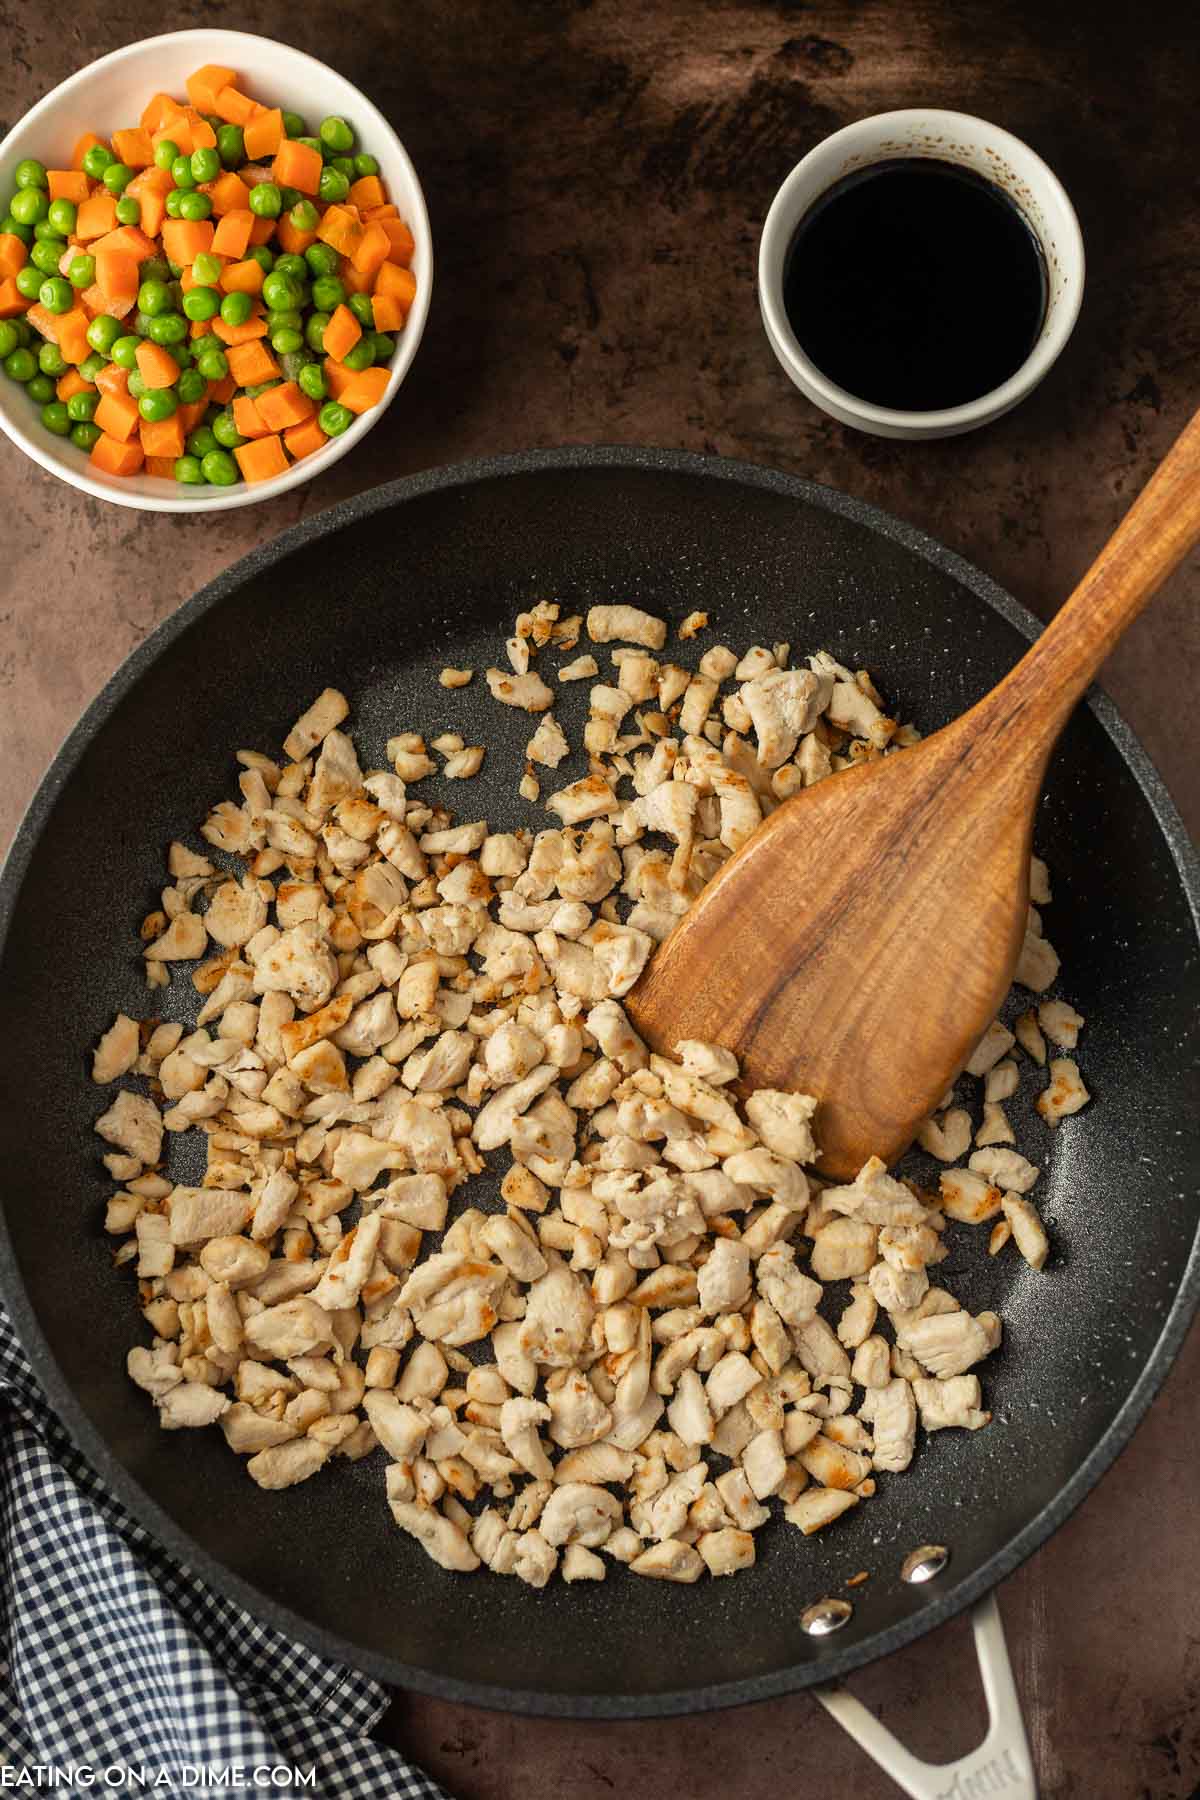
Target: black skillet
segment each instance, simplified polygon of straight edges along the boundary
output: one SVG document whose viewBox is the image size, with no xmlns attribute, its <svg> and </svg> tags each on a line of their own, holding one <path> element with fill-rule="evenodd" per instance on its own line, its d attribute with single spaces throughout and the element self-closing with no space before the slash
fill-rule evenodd
<svg viewBox="0 0 1200 1800">
<path fill-rule="evenodd" d="M 1 881 L 3 1293 L 46 1389 L 89 1459 L 151 1531 L 199 1573 L 253 1612 L 396 1685 L 516 1711 L 599 1717 L 666 1714 L 752 1701 L 829 1680 L 911 1641 L 987 1592 L 1068 1517 L 1128 1439 L 1163 1379 L 1197 1304 L 1200 1119 L 1196 1082 L 1198 865 L 1179 820 L 1148 758 L 1102 694 L 1080 709 L 1055 755 L 1036 839 L 1056 889 L 1045 927 L 1063 957 L 1063 990 L 1089 1021 L 1079 1055 L 1096 1103 L 1050 1136 L 1017 1106 L 1018 1142 L 1039 1144 L 1049 1168 L 1037 1192 L 1056 1247 L 1043 1275 L 961 1231 L 945 1278 L 971 1309 L 993 1306 L 1006 1320 L 1005 1349 L 984 1372 L 991 1428 L 927 1440 L 908 1476 L 881 1478 L 879 1496 L 812 1541 L 781 1525 L 764 1541 L 758 1566 L 734 1580 L 679 1589 L 619 1575 L 601 1585 L 532 1591 L 513 1581 L 447 1576 L 392 1525 L 377 1458 L 333 1468 L 287 1494 L 261 1493 L 213 1432 L 163 1434 L 122 1366 L 138 1327 L 127 1273 L 114 1273 L 99 1224 L 105 1187 L 89 1128 L 104 1102 L 89 1080 L 88 1048 L 118 1008 L 149 1012 L 133 931 L 163 881 L 163 847 L 235 788 L 235 748 L 277 750 L 292 719 L 326 682 L 352 696 L 351 730 L 378 767 L 390 732 L 449 727 L 490 748 L 481 777 L 438 791 L 465 816 L 517 821 L 516 773 L 529 719 L 493 705 L 482 682 L 449 694 L 435 684 L 444 663 L 486 668 L 519 607 L 544 596 L 568 607 L 626 599 L 675 618 L 707 609 L 714 641 L 823 647 L 862 666 L 923 730 L 940 726 L 993 686 L 1037 629 L 1033 618 L 985 577 L 919 533 L 856 501 L 783 474 L 675 453 L 617 449 L 550 452 L 478 462 L 392 484 L 333 508 L 244 559 L 172 616 L 130 657 L 67 740 L 32 804 Z M 818 1641 L 800 1630 L 800 1612 L 864 1567 L 873 1573 L 839 1634 Z M 948 1571 L 922 1589 L 898 1580 L 903 1555 L 928 1541 L 952 1547 Z"/>
</svg>

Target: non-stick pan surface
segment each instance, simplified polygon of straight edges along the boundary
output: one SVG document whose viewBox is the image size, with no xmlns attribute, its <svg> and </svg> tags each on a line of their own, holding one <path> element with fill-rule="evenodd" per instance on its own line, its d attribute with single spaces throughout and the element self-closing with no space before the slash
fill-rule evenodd
<svg viewBox="0 0 1200 1800">
<path fill-rule="evenodd" d="M 129 659 L 66 743 L 27 816 L 0 890 L 4 1024 L 0 1052 L 5 1296 L 49 1394 L 94 1464 L 152 1531 L 196 1570 L 261 1616 L 393 1682 L 499 1707 L 592 1716 L 666 1713 L 762 1698 L 832 1677 L 909 1641 L 986 1591 L 1060 1524 L 1112 1460 L 1155 1393 L 1197 1303 L 1197 865 L 1157 775 L 1110 705 L 1098 695 L 1074 719 L 1055 758 L 1036 836 L 1056 889 L 1045 924 L 1064 961 L 1063 990 L 1089 1021 L 1079 1056 L 1096 1103 L 1052 1137 L 1018 1107 L 1018 1142 L 1039 1145 L 1049 1168 L 1037 1192 L 1056 1247 L 1043 1275 L 960 1230 L 945 1278 L 970 1308 L 995 1307 L 1006 1321 L 1005 1348 L 983 1371 L 994 1423 L 979 1435 L 946 1431 L 925 1442 L 909 1475 L 880 1478 L 880 1495 L 813 1541 L 780 1524 L 763 1539 L 759 1566 L 731 1581 L 676 1588 L 615 1573 L 602 1585 L 532 1591 L 516 1582 L 445 1575 L 390 1522 L 378 1459 L 333 1467 L 290 1493 L 257 1490 L 214 1432 L 162 1432 L 123 1367 L 139 1329 L 127 1274 L 114 1273 L 99 1224 L 105 1187 L 89 1127 L 105 1101 L 89 1080 L 88 1048 L 118 1008 L 149 1012 L 132 926 L 154 904 L 166 844 L 235 788 L 234 748 L 276 750 L 295 715 L 326 682 L 352 697 L 351 730 L 378 767 L 391 732 L 450 727 L 492 747 L 481 777 L 440 790 L 462 817 L 516 820 L 515 770 L 531 721 L 492 704 L 482 680 L 451 694 L 435 685 L 442 665 L 489 666 L 517 608 L 545 596 L 570 608 L 625 598 L 675 618 L 707 609 L 714 641 L 823 647 L 872 672 L 926 732 L 961 712 L 1011 666 L 1035 628 L 1031 616 L 960 559 L 869 507 L 780 474 L 670 453 L 572 450 L 474 464 L 398 483 L 337 507 L 245 559 L 175 614 Z M 850 1625 L 821 1642 L 800 1631 L 801 1609 L 866 1568 Z M 952 1547 L 950 1570 L 923 1590 L 897 1579 L 903 1554 L 930 1540 Z"/>
</svg>

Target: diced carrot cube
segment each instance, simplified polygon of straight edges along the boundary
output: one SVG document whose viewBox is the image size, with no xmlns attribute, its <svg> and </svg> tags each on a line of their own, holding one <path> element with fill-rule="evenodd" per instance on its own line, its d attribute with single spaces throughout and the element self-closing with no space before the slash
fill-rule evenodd
<svg viewBox="0 0 1200 1800">
<path fill-rule="evenodd" d="M 228 404 L 235 395 L 237 385 L 232 375 L 227 375 L 217 382 L 209 384 L 209 399 L 216 404 L 223 406 Z"/>
<path fill-rule="evenodd" d="M 97 371 L 95 386 L 103 394 L 123 395 L 127 392 L 129 371 L 122 366 L 113 363 L 109 363 Z"/>
<path fill-rule="evenodd" d="M 373 320 L 375 329 L 382 332 L 396 332 L 403 328 L 406 315 L 396 296 L 377 292 L 372 297 Z"/>
<path fill-rule="evenodd" d="M 254 217 L 250 239 L 251 245 L 264 245 L 269 244 L 274 234 L 277 221 L 269 217 L 260 218 Z"/>
<path fill-rule="evenodd" d="M 191 136 L 193 150 L 201 148 L 213 148 L 217 145 L 215 131 L 207 119 L 196 109 L 189 106 L 184 110 Z"/>
<path fill-rule="evenodd" d="M 156 243 L 137 226 L 120 226 L 89 245 L 90 253 L 97 257 L 101 251 L 115 250 L 129 254 L 139 263 L 158 253 Z"/>
<path fill-rule="evenodd" d="M 246 159 L 250 162 L 261 162 L 274 155 L 284 138 L 282 113 L 279 108 L 261 111 L 244 125 L 244 144 Z"/>
<path fill-rule="evenodd" d="M 372 293 L 376 284 L 377 270 L 366 272 L 358 269 L 350 258 L 342 257 L 339 264 L 338 275 L 348 293 Z"/>
<path fill-rule="evenodd" d="M 409 267 L 415 248 L 415 242 L 409 227 L 401 218 L 382 218 L 378 221 L 389 238 L 391 246 L 387 260 L 402 267 Z"/>
<path fill-rule="evenodd" d="M 320 449 L 328 441 L 315 416 L 302 423 L 294 426 L 284 432 L 283 437 L 284 445 L 293 459 L 298 460 Z"/>
<path fill-rule="evenodd" d="M 71 170 L 47 170 L 47 192 L 50 200 L 65 199 L 77 205 L 77 206 L 89 198 L 90 186 L 87 175 L 81 171 Z"/>
<path fill-rule="evenodd" d="M 231 326 L 218 315 L 207 323 L 205 329 L 211 329 L 222 341 L 227 348 L 237 347 L 265 337 L 268 331 L 267 321 L 262 313 L 254 314 L 243 325 Z"/>
<path fill-rule="evenodd" d="M 354 315 L 343 302 L 337 306 L 324 329 L 324 348 L 326 353 L 340 363 L 362 336 L 362 329 Z"/>
<path fill-rule="evenodd" d="M 322 365 L 328 392 L 331 398 L 338 400 L 348 383 L 353 379 L 354 371 L 348 369 L 341 363 L 326 355 Z"/>
<path fill-rule="evenodd" d="M 113 132 L 112 147 L 119 160 L 135 170 L 143 169 L 153 164 L 153 147 L 149 133 L 143 126 Z"/>
<path fill-rule="evenodd" d="M 74 234 L 83 242 L 100 237 L 116 228 L 116 199 L 106 190 L 100 190 L 86 199 L 78 207 Z"/>
<path fill-rule="evenodd" d="M 180 421 L 182 430 L 185 436 L 193 430 L 202 420 L 208 405 L 208 394 L 194 402 L 179 404 L 175 417 Z"/>
<path fill-rule="evenodd" d="M 377 175 L 368 175 L 358 179 L 350 186 L 348 197 L 350 202 L 361 209 L 383 205 L 386 201 L 386 194 L 383 184 Z"/>
<path fill-rule="evenodd" d="M 158 457 L 146 455 L 142 470 L 147 475 L 164 479 L 174 479 L 175 458 L 167 456 Z"/>
<path fill-rule="evenodd" d="M 351 380 L 344 385 L 338 398 L 343 405 L 356 414 L 364 413 L 381 400 L 387 388 L 391 371 L 385 366 L 373 366 L 365 370 L 354 372 Z"/>
<path fill-rule="evenodd" d="M 92 317 L 102 314 L 119 319 L 126 317 L 136 307 L 136 284 L 133 294 L 117 298 L 107 298 L 97 283 L 80 292 L 79 298 L 84 310 Z"/>
<path fill-rule="evenodd" d="M 149 341 L 141 341 L 136 352 L 137 367 L 147 388 L 155 389 L 172 387 L 179 377 L 179 366 L 166 348 Z"/>
<path fill-rule="evenodd" d="M 376 222 L 385 218 L 398 218 L 399 214 L 396 206 L 390 202 L 378 205 L 360 208 L 361 216 L 364 223 Z"/>
<path fill-rule="evenodd" d="M 176 458 L 184 454 L 184 431 L 177 412 L 172 417 L 158 422 L 140 421 L 139 432 L 141 446 L 147 457 Z"/>
<path fill-rule="evenodd" d="M 416 293 L 416 282 L 410 270 L 392 262 L 386 262 L 378 271 L 376 277 L 376 292 L 394 297 L 399 302 L 407 317 Z"/>
<path fill-rule="evenodd" d="M 170 116 L 159 129 L 152 132 L 152 144 L 156 150 L 160 143 L 169 141 L 174 144 L 180 154 L 189 155 L 194 147 L 192 127 L 184 111 L 180 109 Z"/>
<path fill-rule="evenodd" d="M 83 158 L 89 149 L 96 145 L 107 147 L 104 140 L 88 130 L 77 141 L 72 152 L 71 162 L 74 170 L 82 171 L 83 165 Z"/>
<path fill-rule="evenodd" d="M 20 293 L 15 278 L 10 276 L 0 280 L 0 318 L 5 319 L 17 317 L 31 310 L 30 302 Z"/>
<path fill-rule="evenodd" d="M 131 441 L 124 441 L 104 432 L 92 448 L 90 459 L 97 468 L 109 474 L 127 476 L 137 473 L 143 466 L 144 454 L 140 442 L 135 438 Z"/>
<path fill-rule="evenodd" d="M 354 268 L 362 273 L 373 274 L 388 258 L 392 244 L 381 224 L 370 224 L 365 227 L 360 241 L 351 258 Z"/>
<path fill-rule="evenodd" d="M 136 297 L 139 285 L 139 265 L 136 259 L 124 249 L 108 248 L 95 251 L 96 283 L 105 299 L 120 299 Z"/>
<path fill-rule="evenodd" d="M 320 152 L 295 140 L 284 139 L 277 147 L 272 168 L 273 179 L 281 186 L 290 186 L 309 196 L 317 196 L 323 163 Z"/>
<path fill-rule="evenodd" d="M 268 348 L 258 340 L 228 347 L 227 356 L 230 372 L 240 387 L 258 385 L 279 376 L 281 370 Z"/>
<path fill-rule="evenodd" d="M 260 414 L 256 400 L 249 395 L 237 394 L 232 402 L 231 409 L 235 426 L 242 436 L 251 439 L 268 435 L 273 428 L 266 424 Z"/>
<path fill-rule="evenodd" d="M 86 380 L 76 368 L 71 368 L 56 382 L 56 399 L 65 402 L 81 392 L 94 392 L 94 384 Z"/>
<path fill-rule="evenodd" d="M 0 233 L 0 278 L 14 277 L 24 267 L 27 260 L 27 250 L 23 240 L 14 233 Z"/>
<path fill-rule="evenodd" d="M 59 348 L 65 360 L 76 365 L 86 360 L 92 351 L 86 336 L 90 320 L 82 308 L 78 305 L 69 312 L 57 317 L 57 340 Z"/>
<path fill-rule="evenodd" d="M 261 264 L 256 259 L 248 258 L 239 262 L 228 264 L 224 267 L 219 278 L 219 285 L 226 292 L 243 292 L 258 296 L 261 292 L 265 278 Z"/>
<path fill-rule="evenodd" d="M 210 251 L 214 240 L 215 231 L 211 220 L 194 220 L 168 218 L 163 223 L 161 237 L 163 251 L 169 260 L 181 267 L 193 263 L 198 255 Z"/>
<path fill-rule="evenodd" d="M 216 99 L 221 90 L 235 82 L 238 78 L 236 70 L 219 65 L 207 64 L 196 70 L 188 77 L 185 85 L 190 104 L 202 113 L 216 113 Z"/>
<path fill-rule="evenodd" d="M 299 387 L 296 381 L 288 381 L 276 387 L 268 389 L 257 397 L 256 403 L 259 415 L 268 431 L 282 431 L 311 417 L 316 409 L 313 402 Z"/>
<path fill-rule="evenodd" d="M 352 257 L 363 233 L 363 228 L 355 213 L 342 205 L 333 204 L 328 206 L 319 223 L 317 233 L 321 240 L 330 244 L 339 254 Z"/>
<path fill-rule="evenodd" d="M 137 403 L 128 393 L 115 393 L 105 392 L 94 414 L 94 421 L 103 432 L 123 442 L 129 439 L 136 431 L 141 421 Z"/>
<path fill-rule="evenodd" d="M 214 216 L 219 219 L 248 210 L 249 188 L 234 171 L 227 171 L 203 187 L 211 200 Z M 249 224 L 253 224 L 252 213 Z"/>
<path fill-rule="evenodd" d="M 53 314 L 38 302 L 27 303 L 27 314 L 28 322 L 46 341 L 58 343 L 58 327 L 60 315 Z"/>
<path fill-rule="evenodd" d="M 295 226 L 288 214 L 284 213 L 276 222 L 276 234 L 281 248 L 288 254 L 301 255 L 316 239 L 316 231 L 302 231 Z"/>
<path fill-rule="evenodd" d="M 211 247 L 212 253 L 235 259 L 243 257 L 249 245 L 254 216 L 247 208 L 227 211 L 220 219 L 215 229 Z"/>
<path fill-rule="evenodd" d="M 143 110 L 140 119 L 140 125 L 152 135 L 161 130 L 171 117 L 182 114 L 182 106 L 171 96 L 161 92 L 154 95 Z"/>
<path fill-rule="evenodd" d="M 288 462 L 280 437 L 276 435 L 270 435 L 238 447 L 233 451 L 244 479 L 249 483 L 265 481 L 287 470 Z"/>
<path fill-rule="evenodd" d="M 239 91 L 230 83 L 216 93 L 210 110 L 224 121 L 244 127 L 253 118 L 255 103 Z"/>
</svg>

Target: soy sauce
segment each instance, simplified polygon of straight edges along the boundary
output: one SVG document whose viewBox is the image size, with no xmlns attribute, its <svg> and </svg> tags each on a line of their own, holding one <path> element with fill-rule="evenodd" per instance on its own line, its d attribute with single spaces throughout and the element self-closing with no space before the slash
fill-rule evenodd
<svg viewBox="0 0 1200 1800">
<path fill-rule="evenodd" d="M 1043 327 L 1048 283 L 1040 244 L 1020 211 L 1001 189 L 969 170 L 943 160 L 914 158 L 889 161 L 858 171 L 833 186 L 802 219 L 789 249 L 784 278 L 785 311 L 799 344 L 826 377 L 863 401 L 894 409 L 932 411 L 968 403 L 1000 386 L 1024 363 Z"/>
</svg>

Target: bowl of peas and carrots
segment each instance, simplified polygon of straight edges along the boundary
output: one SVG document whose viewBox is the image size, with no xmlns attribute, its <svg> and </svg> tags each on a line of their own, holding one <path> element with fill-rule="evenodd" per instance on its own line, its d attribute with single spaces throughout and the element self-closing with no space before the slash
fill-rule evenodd
<svg viewBox="0 0 1200 1800">
<path fill-rule="evenodd" d="M 430 229 L 420 184 L 402 143 L 375 107 L 343 77 L 290 46 L 235 31 L 198 30 L 167 34 L 119 49 L 61 84 L 27 113 L 0 146 L 0 428 L 45 469 L 97 497 L 147 510 L 196 511 L 254 503 L 309 480 L 359 442 L 393 398 L 417 350 L 428 308 L 433 269 Z"/>
</svg>

